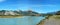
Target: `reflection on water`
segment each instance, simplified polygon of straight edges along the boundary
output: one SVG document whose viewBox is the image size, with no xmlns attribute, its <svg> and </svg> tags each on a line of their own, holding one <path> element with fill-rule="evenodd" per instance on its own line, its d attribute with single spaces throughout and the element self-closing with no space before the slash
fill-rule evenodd
<svg viewBox="0 0 60 25">
<path fill-rule="evenodd" d="M 41 16 L 42 17 L 30 16 L 23 16 L 23 18 L 0 18 L 0 25 L 35 25 L 43 19 L 45 18 Z"/>
</svg>

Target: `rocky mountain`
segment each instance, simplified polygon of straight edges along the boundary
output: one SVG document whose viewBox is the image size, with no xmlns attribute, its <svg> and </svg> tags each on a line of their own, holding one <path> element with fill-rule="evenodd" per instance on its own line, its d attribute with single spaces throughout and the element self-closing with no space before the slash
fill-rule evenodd
<svg viewBox="0 0 60 25">
<path fill-rule="evenodd" d="M 0 11 L 0 15 L 26 15 L 24 16 L 28 15 L 26 16 L 30 15 L 39 14 L 39 13 L 32 11 L 25 11 L 17 10 L 19 11 L 16 10 L 14 11 L 2 10 Z"/>
<path fill-rule="evenodd" d="M 60 11 L 58 11 L 57 10 L 56 15 L 60 15 Z"/>
<path fill-rule="evenodd" d="M 46 14 L 49 14 L 56 15 L 60 15 L 60 11 L 55 11 L 57 12 L 50 12 Z"/>
</svg>

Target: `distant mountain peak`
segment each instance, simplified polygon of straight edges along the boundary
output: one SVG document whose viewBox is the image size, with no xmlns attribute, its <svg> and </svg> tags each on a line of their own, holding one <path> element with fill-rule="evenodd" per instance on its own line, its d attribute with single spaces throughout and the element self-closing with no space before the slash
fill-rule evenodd
<svg viewBox="0 0 60 25">
<path fill-rule="evenodd" d="M 32 14 L 33 15 L 34 14 L 38 14 L 38 13 L 30 10 L 26 11 L 16 10 L 14 11 L 2 10 L 0 11 L 0 15 L 21 15 L 21 14 L 29 16 L 27 15 Z"/>
</svg>

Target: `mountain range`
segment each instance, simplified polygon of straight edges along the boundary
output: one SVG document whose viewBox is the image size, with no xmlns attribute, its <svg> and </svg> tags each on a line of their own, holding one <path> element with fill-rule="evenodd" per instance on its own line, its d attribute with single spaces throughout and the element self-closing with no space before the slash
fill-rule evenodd
<svg viewBox="0 0 60 25">
<path fill-rule="evenodd" d="M 41 15 L 39 13 L 32 11 L 29 10 L 27 11 L 15 10 L 16 11 L 9 10 L 11 11 L 5 10 L 0 10 L 0 15 L 22 15 L 29 16 L 37 14 Z"/>
</svg>

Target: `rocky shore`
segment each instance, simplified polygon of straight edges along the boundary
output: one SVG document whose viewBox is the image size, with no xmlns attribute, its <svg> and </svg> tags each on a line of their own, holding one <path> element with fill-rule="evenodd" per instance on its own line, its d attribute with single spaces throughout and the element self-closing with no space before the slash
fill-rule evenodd
<svg viewBox="0 0 60 25">
<path fill-rule="evenodd" d="M 54 16 L 50 16 L 47 20 L 46 18 L 40 21 L 39 24 L 36 25 L 60 25 L 60 15 L 52 15 Z"/>
</svg>

